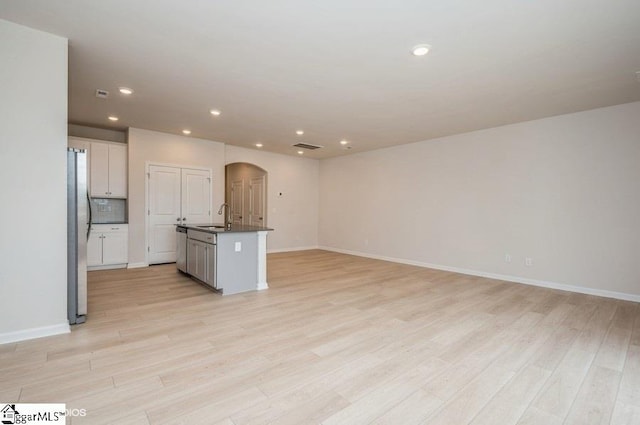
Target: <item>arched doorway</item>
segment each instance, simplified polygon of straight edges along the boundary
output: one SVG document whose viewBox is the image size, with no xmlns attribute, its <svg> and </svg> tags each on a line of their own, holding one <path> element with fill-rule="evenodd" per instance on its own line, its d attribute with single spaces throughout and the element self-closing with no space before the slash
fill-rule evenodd
<svg viewBox="0 0 640 425">
<path fill-rule="evenodd" d="M 266 197 L 267 189 L 267 171 L 253 164 L 240 162 L 226 165 L 225 170 L 225 201 L 231 207 L 232 219 L 232 223 L 236 225 L 240 224 L 258 226 L 267 226 L 267 201 Z"/>
</svg>

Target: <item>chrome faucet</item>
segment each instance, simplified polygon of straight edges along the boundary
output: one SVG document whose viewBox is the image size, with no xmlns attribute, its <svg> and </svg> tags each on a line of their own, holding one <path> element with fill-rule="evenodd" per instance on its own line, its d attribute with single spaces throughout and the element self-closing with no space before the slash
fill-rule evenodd
<svg viewBox="0 0 640 425">
<path fill-rule="evenodd" d="M 229 205 L 230 204 L 224 203 L 220 206 L 219 212 L 218 210 L 218 215 L 222 215 L 223 214 L 223 210 L 226 206 L 225 226 L 228 229 L 230 229 L 232 224 L 231 209 Z"/>
</svg>

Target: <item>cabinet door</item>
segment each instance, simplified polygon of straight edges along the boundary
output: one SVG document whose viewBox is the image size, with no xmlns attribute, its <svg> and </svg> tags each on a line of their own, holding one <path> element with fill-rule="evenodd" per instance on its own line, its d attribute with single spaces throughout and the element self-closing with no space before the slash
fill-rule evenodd
<svg viewBox="0 0 640 425">
<path fill-rule="evenodd" d="M 205 278 L 204 282 L 213 287 L 216 288 L 216 245 L 207 244 L 205 247 L 206 266 L 205 269 Z"/>
<path fill-rule="evenodd" d="M 128 262 L 128 232 L 110 232 L 103 234 L 103 265 L 124 264 Z"/>
<path fill-rule="evenodd" d="M 187 262 L 187 272 L 198 279 L 204 282 L 206 279 L 206 259 L 205 244 L 202 242 L 188 239 Z"/>
<path fill-rule="evenodd" d="M 202 243 L 194 240 L 188 239 L 187 248 L 187 272 L 191 275 L 201 280 L 202 280 L 204 273 L 204 248 Z"/>
<path fill-rule="evenodd" d="M 87 244 L 87 266 L 97 266 L 102 265 L 102 234 L 92 231 L 89 236 Z"/>
<path fill-rule="evenodd" d="M 206 244 L 198 241 L 197 259 L 196 276 L 199 279 L 204 282 L 206 279 Z"/>
<path fill-rule="evenodd" d="M 108 167 L 108 191 L 110 197 L 126 198 L 127 194 L 127 151 L 125 145 L 114 145 L 110 144 L 108 147 L 108 156 L 109 160 Z"/>
<path fill-rule="evenodd" d="M 197 268 L 197 260 L 196 256 L 197 252 L 197 242 L 189 239 L 187 239 L 187 273 L 194 276 Z"/>
<path fill-rule="evenodd" d="M 92 197 L 108 197 L 109 196 L 109 145 L 104 143 L 91 143 L 90 154 L 90 193 Z"/>
</svg>

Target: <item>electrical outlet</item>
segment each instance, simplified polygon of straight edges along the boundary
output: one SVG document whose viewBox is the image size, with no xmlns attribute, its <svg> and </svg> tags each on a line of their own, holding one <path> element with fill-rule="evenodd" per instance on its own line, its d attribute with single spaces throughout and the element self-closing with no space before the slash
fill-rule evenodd
<svg viewBox="0 0 640 425">
<path fill-rule="evenodd" d="M 241 252 L 242 248 L 242 246 L 241 242 L 235 242 L 235 252 Z"/>
<path fill-rule="evenodd" d="M 512 261 L 512 256 L 509 254 L 505 254 L 505 262 L 507 263 L 511 263 Z"/>
<path fill-rule="evenodd" d="M 532 266 L 533 264 L 533 259 L 529 257 L 525 258 L 525 265 L 528 266 Z"/>
</svg>

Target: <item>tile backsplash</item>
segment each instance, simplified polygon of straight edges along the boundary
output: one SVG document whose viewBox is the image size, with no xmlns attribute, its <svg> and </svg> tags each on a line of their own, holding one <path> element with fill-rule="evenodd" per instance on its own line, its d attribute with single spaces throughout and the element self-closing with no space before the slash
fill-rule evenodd
<svg viewBox="0 0 640 425">
<path fill-rule="evenodd" d="M 126 199 L 91 198 L 92 221 L 94 224 L 109 223 L 126 223 L 126 211 L 127 207 L 126 203 Z"/>
</svg>

